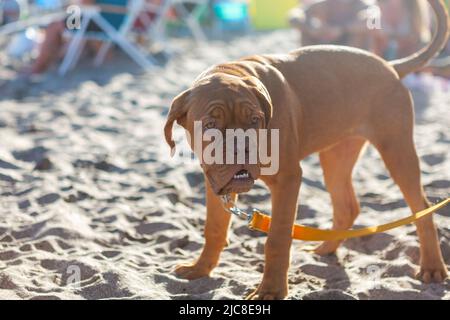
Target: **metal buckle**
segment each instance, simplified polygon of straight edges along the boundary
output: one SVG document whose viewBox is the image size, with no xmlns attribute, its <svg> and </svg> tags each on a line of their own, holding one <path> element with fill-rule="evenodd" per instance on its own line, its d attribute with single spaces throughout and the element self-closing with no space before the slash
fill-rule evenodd
<svg viewBox="0 0 450 320">
<path fill-rule="evenodd" d="M 245 219 L 249 221 L 251 220 L 251 215 L 250 215 L 246 212 L 240 209 L 235 206 L 227 211 L 231 212 L 230 213 L 234 215 L 239 217 L 240 218 Z"/>
<path fill-rule="evenodd" d="M 250 214 L 238 208 L 237 207 L 233 201 L 231 199 L 230 195 L 225 195 L 221 197 L 224 205 L 225 210 L 233 215 L 234 215 L 242 219 L 244 219 L 248 221 L 251 221 L 253 217 L 253 212 Z M 226 205 L 231 203 L 232 205 L 232 207 L 230 208 L 226 207 L 228 206 Z"/>
</svg>

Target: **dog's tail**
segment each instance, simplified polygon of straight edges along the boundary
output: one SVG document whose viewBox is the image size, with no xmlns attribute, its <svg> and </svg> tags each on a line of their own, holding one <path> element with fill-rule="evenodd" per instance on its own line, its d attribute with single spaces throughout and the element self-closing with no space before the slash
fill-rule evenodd
<svg viewBox="0 0 450 320">
<path fill-rule="evenodd" d="M 418 70 L 424 66 L 438 53 L 441 51 L 447 42 L 449 34 L 449 17 L 443 0 L 428 0 L 435 13 L 437 20 L 437 28 L 432 41 L 429 45 L 418 52 L 408 57 L 390 62 L 390 63 L 396 71 L 400 78 L 402 78 L 411 73 Z"/>
</svg>

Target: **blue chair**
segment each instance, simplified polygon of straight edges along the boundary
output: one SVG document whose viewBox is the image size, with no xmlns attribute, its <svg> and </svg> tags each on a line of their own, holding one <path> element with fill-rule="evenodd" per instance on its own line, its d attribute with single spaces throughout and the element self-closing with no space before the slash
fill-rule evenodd
<svg viewBox="0 0 450 320">
<path fill-rule="evenodd" d="M 214 3 L 213 8 L 217 20 L 216 23 L 216 27 L 221 31 L 246 31 L 249 27 L 249 23 L 248 4 L 242 1 L 224 0 L 219 0 Z"/>
</svg>

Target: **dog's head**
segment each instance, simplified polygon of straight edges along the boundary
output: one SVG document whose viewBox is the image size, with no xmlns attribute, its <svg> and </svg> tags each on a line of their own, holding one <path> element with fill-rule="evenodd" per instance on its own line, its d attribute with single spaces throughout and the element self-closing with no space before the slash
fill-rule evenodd
<svg viewBox="0 0 450 320">
<path fill-rule="evenodd" d="M 195 135 L 199 133 L 199 128 L 204 133 L 210 131 L 223 134 L 223 160 L 227 158 L 226 152 L 230 152 L 230 144 L 226 135 L 226 129 L 239 129 L 256 131 L 267 128 L 272 116 L 272 103 L 268 92 L 262 82 L 255 77 L 240 77 L 219 73 L 204 78 L 197 82 L 194 87 L 182 93 L 175 98 L 171 107 L 165 127 L 165 139 L 173 151 L 175 146 L 172 136 L 172 130 L 175 121 L 187 130 L 188 142 L 195 153 L 202 152 L 213 143 L 214 139 L 210 142 L 202 140 L 200 146 L 194 145 Z M 250 148 L 258 148 L 249 144 L 249 139 L 245 139 L 244 146 L 239 146 L 235 139 L 232 147 L 233 161 L 225 161 L 221 163 L 208 163 L 202 162 L 202 168 L 214 192 L 219 195 L 234 193 L 240 193 L 249 191 L 261 173 L 259 158 L 254 162 L 249 161 Z M 245 153 L 245 162 L 237 161 L 239 152 Z"/>
</svg>

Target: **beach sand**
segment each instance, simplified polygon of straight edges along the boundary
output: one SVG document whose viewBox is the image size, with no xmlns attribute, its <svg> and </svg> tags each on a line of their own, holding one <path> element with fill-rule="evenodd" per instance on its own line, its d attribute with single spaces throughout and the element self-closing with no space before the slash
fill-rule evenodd
<svg viewBox="0 0 450 320">
<path fill-rule="evenodd" d="M 144 74 L 125 57 L 120 56 L 98 70 L 86 62 L 63 79 L 52 72 L 43 79 L 29 84 L 9 80 L 15 73 L 7 66 L 0 67 L 0 228 L 0 298 L 7 299 L 240 299 L 257 286 L 262 276 L 265 235 L 247 229 L 245 222 L 234 219 L 230 233 L 230 243 L 222 255 L 221 263 L 209 277 L 190 282 L 176 277 L 172 271 L 177 264 L 191 261 L 198 256 L 202 247 L 205 216 L 203 175 L 195 162 L 171 160 L 162 135 L 162 129 L 171 99 L 189 86 L 198 74 L 210 65 L 256 53 L 286 52 L 297 47 L 296 34 L 290 31 L 276 31 L 222 41 L 213 41 L 201 47 L 185 39 L 174 45 L 174 55 L 162 69 Z M 307 251 L 314 243 L 295 242 L 292 249 L 292 260 L 289 275 L 290 299 L 450 299 L 450 283 L 425 285 L 413 277 L 418 268 L 419 250 L 414 226 L 410 225 L 386 233 L 346 241 L 334 256 L 321 257 Z M 434 204 L 450 195 L 450 85 L 436 78 L 427 78 L 414 92 L 416 103 L 416 143 L 421 160 L 423 182 L 427 195 Z M 358 164 L 354 174 L 355 188 L 361 202 L 362 212 L 356 222 L 355 227 L 378 225 L 410 214 L 397 187 L 389 177 L 376 151 L 371 147 Z M 317 156 L 311 156 L 303 162 L 304 173 L 297 222 L 323 228 L 331 227 L 332 210 Z M 255 207 L 270 211 L 270 197 L 265 187 L 259 182 L 250 193 L 240 196 L 240 206 L 245 209 Z M 445 262 L 450 265 L 450 207 L 435 215 Z M 178 128 L 177 135 L 181 138 L 184 132 Z"/>
</svg>

